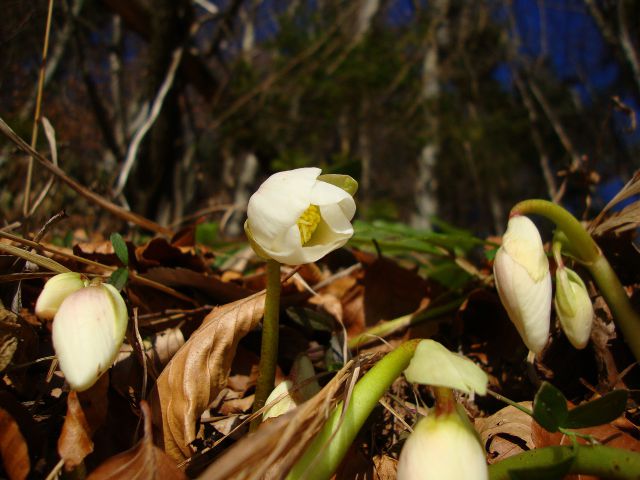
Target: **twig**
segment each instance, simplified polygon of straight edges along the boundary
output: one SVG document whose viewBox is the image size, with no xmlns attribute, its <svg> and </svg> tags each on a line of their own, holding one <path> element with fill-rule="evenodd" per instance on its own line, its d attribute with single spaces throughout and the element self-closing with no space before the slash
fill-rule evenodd
<svg viewBox="0 0 640 480">
<path fill-rule="evenodd" d="M 47 118 L 43 116 L 41 119 L 47 140 L 48 140 L 52 161 L 54 165 L 58 166 L 57 144 L 55 134 L 55 130 Z M 52 175 L 49 179 L 29 210 L 29 217 L 31 217 L 46 197 L 56 177 Z"/>
<path fill-rule="evenodd" d="M 164 100 L 172 85 L 184 51 L 184 47 L 180 47 L 173 51 L 171 62 L 168 69 L 167 74 L 152 105 L 151 109 L 145 121 L 135 134 L 129 147 L 114 191 L 114 197 L 120 196 L 127 182 L 129 174 L 135 162 L 138 150 L 142 141 L 147 133 L 153 125 L 161 111 Z"/>
<path fill-rule="evenodd" d="M 71 188 L 81 195 L 95 203 L 116 216 L 124 220 L 135 224 L 143 228 L 163 235 L 170 236 L 174 233 L 171 230 L 156 223 L 140 215 L 136 214 L 116 205 L 108 200 L 88 189 L 72 178 L 66 175 L 64 171 L 50 162 L 43 156 L 31 147 L 19 136 L 12 130 L 2 118 L 0 118 L 0 133 L 4 134 L 11 141 L 21 150 L 30 155 L 42 166 L 57 177 Z"/>
<path fill-rule="evenodd" d="M 53 7 L 53 0 L 49 0 L 42 57 L 39 74 L 37 95 L 31 139 L 31 147 L 34 151 L 37 143 L 38 129 L 38 124 L 41 113 L 41 107 L 46 67 Z M 30 203 L 31 184 L 32 180 L 34 158 L 31 156 L 28 163 L 27 176 L 25 183 L 25 188 L 23 202 L 23 215 L 28 218 L 30 211 L 29 207 Z"/>
</svg>

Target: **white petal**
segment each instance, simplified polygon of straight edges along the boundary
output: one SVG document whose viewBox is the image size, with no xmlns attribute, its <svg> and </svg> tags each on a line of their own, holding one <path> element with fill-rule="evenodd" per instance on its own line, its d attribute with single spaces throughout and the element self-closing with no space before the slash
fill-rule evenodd
<svg viewBox="0 0 640 480">
<path fill-rule="evenodd" d="M 333 232 L 351 235 L 353 235 L 353 228 L 348 218 L 346 217 L 344 212 L 338 204 L 320 205 L 320 213 L 322 218 Z"/>
<path fill-rule="evenodd" d="M 504 249 L 500 248 L 497 253 L 494 264 L 494 276 L 499 295 L 509 317 L 516 327 L 524 342 L 531 351 L 539 353 L 546 344 L 549 335 L 550 313 L 552 294 L 551 278 L 549 271 L 540 281 L 536 282 L 532 279 L 527 270 L 513 259 Z"/>
<path fill-rule="evenodd" d="M 35 307 L 35 313 L 39 318 L 49 320 L 53 319 L 58 309 L 66 297 L 72 293 L 86 286 L 85 280 L 81 274 L 76 272 L 67 272 L 53 276 L 48 280 L 38 298 Z"/>
<path fill-rule="evenodd" d="M 549 271 L 548 261 L 544 251 L 543 244 L 538 230 L 534 223 L 526 216 L 515 216 L 509 220 L 507 230 L 503 237 L 503 247 L 513 260 L 523 266 L 534 280 L 541 280 Z"/>
<path fill-rule="evenodd" d="M 294 170 L 279 172 L 268 178 L 250 198 L 247 211 L 249 226 L 256 242 L 262 247 L 273 248 L 274 239 L 280 236 L 296 223 L 298 219 L 311 203 L 311 191 L 321 171 L 319 168 L 303 168 Z"/>
</svg>

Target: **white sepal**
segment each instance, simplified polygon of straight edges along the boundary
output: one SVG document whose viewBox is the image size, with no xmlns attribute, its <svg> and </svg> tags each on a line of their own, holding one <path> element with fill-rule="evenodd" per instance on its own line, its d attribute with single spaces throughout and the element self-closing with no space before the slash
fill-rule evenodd
<svg viewBox="0 0 640 480">
<path fill-rule="evenodd" d="M 413 431 L 405 443 L 401 452 L 398 464 L 397 475 L 397 480 L 488 480 L 488 471 L 484 451 L 473 428 L 463 412 L 455 411 L 451 413 L 438 416 L 432 413 L 418 421 Z"/>
<path fill-rule="evenodd" d="M 66 297 L 72 293 L 88 285 L 87 279 L 79 273 L 73 272 L 66 272 L 52 277 L 46 283 L 36 302 L 35 312 L 38 317 L 44 320 L 49 320 L 53 319 L 58 309 Z"/>
<path fill-rule="evenodd" d="M 128 320 L 126 304 L 117 290 L 110 284 L 101 284 L 80 289 L 66 297 L 55 315 L 52 327 L 52 339 L 60 367 L 72 389 L 82 391 L 91 387 L 97 380 L 113 363 L 123 341 Z"/>
<path fill-rule="evenodd" d="M 544 348 L 549 336 L 552 290 L 552 286 L 548 263 L 539 234 L 534 224 L 526 217 L 513 217 L 510 221 L 503 239 L 503 245 L 498 249 L 494 262 L 494 278 L 501 301 L 527 347 L 536 354 Z"/>
</svg>

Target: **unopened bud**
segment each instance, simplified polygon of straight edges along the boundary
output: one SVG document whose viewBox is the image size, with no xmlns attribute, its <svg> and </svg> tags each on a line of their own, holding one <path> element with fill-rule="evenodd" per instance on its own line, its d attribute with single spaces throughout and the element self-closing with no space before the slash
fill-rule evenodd
<svg viewBox="0 0 640 480">
<path fill-rule="evenodd" d="M 52 339 L 60 367 L 67 381 L 74 390 L 81 391 L 90 388 L 97 380 L 113 363 L 123 341 L 128 320 L 128 314 L 126 305 L 119 292 L 110 284 L 101 284 L 80 289 L 66 297 L 60 306 L 54 318 L 52 329 Z"/>
<path fill-rule="evenodd" d="M 403 447 L 398 463 L 397 480 L 488 480 L 488 471 L 484 451 L 475 431 L 463 412 L 455 409 L 453 412 L 440 415 L 433 413 L 419 420 Z"/>
<path fill-rule="evenodd" d="M 573 346 L 578 349 L 585 348 L 588 342 L 592 328 L 594 311 L 592 303 L 585 285 L 577 273 L 565 267 L 557 268 L 556 275 L 556 292 L 554 300 L 555 309 L 562 328 L 565 334 Z"/>
</svg>

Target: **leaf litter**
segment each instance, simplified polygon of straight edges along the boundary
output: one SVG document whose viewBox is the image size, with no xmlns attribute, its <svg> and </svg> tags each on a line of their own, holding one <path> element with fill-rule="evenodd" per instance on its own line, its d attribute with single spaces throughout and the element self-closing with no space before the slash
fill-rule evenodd
<svg viewBox="0 0 640 480">
<path fill-rule="evenodd" d="M 93 390 L 77 395 L 69 390 L 51 358 L 50 325 L 33 317 L 33 306 L 44 282 L 41 277 L 21 277 L 22 308 L 17 316 L 9 311 L 0 323 L 0 364 L 5 370 L 5 391 L 15 409 L 0 397 L 0 418 L 4 427 L 0 443 L 4 472 L 9 478 L 46 477 L 63 458 L 65 469 L 85 468 L 92 478 L 117 478 L 117 474 L 140 472 L 147 478 L 283 478 L 338 402 L 346 398 L 356 370 L 361 376 L 382 354 L 410 337 L 430 337 L 474 360 L 489 374 L 490 388 L 529 407 L 540 381 L 549 380 L 576 405 L 618 387 L 638 391 L 640 373 L 615 330 L 607 305 L 595 295 L 596 321 L 588 350 L 576 353 L 556 328 L 550 343 L 534 365 L 523 363 L 527 353 L 501 307 L 490 278 L 491 244 L 459 232 L 447 238 L 410 232 L 404 227 L 363 225 L 351 248 L 332 254 L 322 262 L 290 272 L 283 285 L 279 380 L 289 374 L 297 354 L 306 353 L 312 361 L 323 389 L 292 412 L 268 421 L 253 435 L 248 433 L 259 352 L 260 323 L 264 306 L 264 269 L 241 244 L 221 262 L 214 249 L 197 244 L 188 229 L 172 239 L 157 236 L 143 243 L 126 240 L 117 256 L 111 242 L 97 234 L 77 230 L 70 249 L 43 242 L 34 254 L 23 241 L 4 239 L 6 254 L 21 249 L 19 257 L 37 261 L 41 271 L 63 268 L 106 279 L 127 257 L 130 280 L 125 289 L 130 307 L 138 310 L 139 343 L 132 326 L 114 367 Z M 393 479 L 399 450 L 418 411 L 433 401 L 427 388 L 414 389 L 401 379 L 394 384 L 339 470 L 339 479 L 365 475 Z M 561 433 L 546 433 L 529 416 L 488 396 L 463 399 L 485 446 L 489 463 L 535 447 L 567 444 Z M 637 202 L 601 218 L 594 230 L 616 269 L 620 263 L 628 292 L 637 299 L 638 278 L 629 268 L 640 254 L 630 246 L 630 233 L 637 224 Z M 638 451 L 638 396 L 632 393 L 625 415 L 610 423 L 584 430 L 603 443 Z M 5 302 L 15 294 L 15 280 L 0 284 Z M 350 350 L 344 347 L 350 339 L 371 332 L 369 340 Z M 432 319 L 421 314 L 442 305 L 454 305 Z M 416 319 L 391 330 L 379 329 L 403 317 Z M 12 262 L 6 262 L 8 274 L 24 274 Z M 636 182 L 627 188 L 634 194 Z"/>
</svg>

